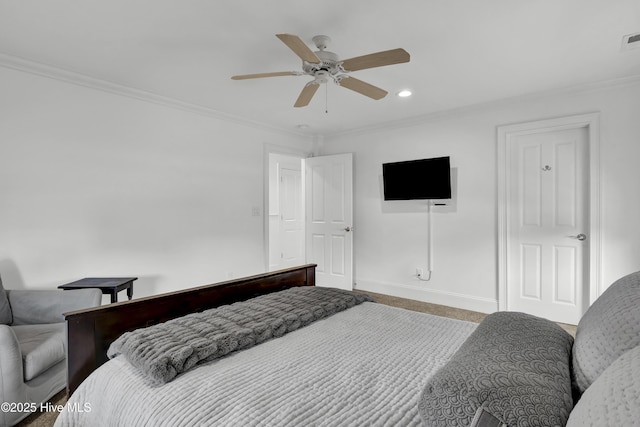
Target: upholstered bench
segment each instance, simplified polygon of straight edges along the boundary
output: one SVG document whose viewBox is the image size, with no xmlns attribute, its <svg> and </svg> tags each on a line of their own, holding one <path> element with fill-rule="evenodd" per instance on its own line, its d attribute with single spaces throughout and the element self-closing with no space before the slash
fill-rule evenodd
<svg viewBox="0 0 640 427">
<path fill-rule="evenodd" d="M 425 425 L 432 427 L 446 427 L 565 426 L 570 427 L 599 426 L 637 426 L 640 419 L 640 271 L 617 280 L 591 305 L 578 324 L 575 339 L 552 321 L 522 313 L 500 312 L 488 315 L 447 363 L 428 379 L 419 401 L 419 409 Z"/>
</svg>

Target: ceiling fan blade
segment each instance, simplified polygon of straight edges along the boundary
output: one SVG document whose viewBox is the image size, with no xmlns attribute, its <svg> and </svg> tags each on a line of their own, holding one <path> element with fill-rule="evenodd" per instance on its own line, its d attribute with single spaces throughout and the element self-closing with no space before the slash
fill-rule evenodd
<svg viewBox="0 0 640 427">
<path fill-rule="evenodd" d="M 358 79 L 349 76 L 345 76 L 339 81 L 339 85 L 369 97 L 375 100 L 383 99 L 389 92 Z"/>
<path fill-rule="evenodd" d="M 410 54 L 401 48 L 379 52 L 352 58 L 343 61 L 342 66 L 345 71 L 355 71 L 389 65 L 408 62 L 410 61 Z"/>
<path fill-rule="evenodd" d="M 277 37 L 283 42 L 295 53 L 304 61 L 311 63 L 318 64 L 322 62 L 318 57 L 298 36 L 289 34 L 276 34 Z"/>
<path fill-rule="evenodd" d="M 302 73 L 291 71 L 286 71 L 284 72 L 280 72 L 262 73 L 254 74 L 240 75 L 232 76 L 231 79 L 235 80 L 239 80 L 259 78 L 270 77 L 285 76 L 289 76 L 291 75 L 296 76 Z"/>
<path fill-rule="evenodd" d="M 307 106 L 318 89 L 320 85 L 314 82 L 309 82 L 303 89 L 293 107 L 302 107 Z"/>
</svg>

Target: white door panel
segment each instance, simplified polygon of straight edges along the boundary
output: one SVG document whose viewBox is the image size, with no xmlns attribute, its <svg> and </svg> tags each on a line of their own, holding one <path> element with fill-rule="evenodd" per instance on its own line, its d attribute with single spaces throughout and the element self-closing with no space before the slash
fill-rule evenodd
<svg viewBox="0 0 640 427">
<path fill-rule="evenodd" d="M 264 211 L 268 211 L 268 267 L 270 271 L 305 264 L 304 243 L 304 215 L 302 177 L 302 157 L 273 153 L 268 153 L 268 205 Z"/>
<path fill-rule="evenodd" d="M 292 267 L 304 263 L 304 224 L 302 212 L 302 204 L 301 171 L 282 167 L 280 169 L 280 199 L 281 261 L 280 268 Z"/>
<path fill-rule="evenodd" d="M 577 323 L 584 310 L 584 286 L 588 264 L 588 240 L 578 240 L 575 236 L 588 231 L 588 177 L 587 173 L 588 137 L 586 128 L 570 129 L 520 135 L 514 138 L 511 149 L 510 192 L 509 240 L 507 280 L 508 290 L 508 310 L 522 311 L 567 323 Z"/>
<path fill-rule="evenodd" d="M 316 263 L 316 280 L 318 285 L 352 289 L 353 278 L 352 255 L 352 228 L 353 214 L 352 153 L 317 157 L 305 159 L 305 180 L 306 238 L 307 262 Z"/>
</svg>

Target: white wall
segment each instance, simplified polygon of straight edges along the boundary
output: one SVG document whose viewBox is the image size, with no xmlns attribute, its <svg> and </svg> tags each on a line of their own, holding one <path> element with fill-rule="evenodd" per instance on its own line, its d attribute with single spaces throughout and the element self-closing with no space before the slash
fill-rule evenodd
<svg viewBox="0 0 640 427">
<path fill-rule="evenodd" d="M 636 81 L 594 89 L 536 96 L 468 109 L 405 123 L 392 128 L 326 137 L 320 153 L 354 152 L 354 195 L 355 225 L 354 240 L 355 280 L 359 288 L 488 312 L 497 310 L 497 157 L 496 126 L 601 111 L 602 246 L 602 281 L 604 288 L 621 276 L 640 269 L 640 194 L 638 187 L 640 180 L 640 123 L 635 114 L 640 106 L 640 84 Z M 429 282 L 418 281 L 414 276 L 416 267 L 426 266 L 428 258 L 428 226 L 425 202 L 382 202 L 381 186 L 382 162 L 450 155 L 455 174 L 457 196 L 453 212 L 432 212 L 433 242 L 433 276 Z"/>
<path fill-rule="evenodd" d="M 327 154 L 355 152 L 355 276 L 358 287 L 484 311 L 495 310 L 497 294 L 496 126 L 595 111 L 601 111 L 602 211 L 602 282 L 606 285 L 622 275 L 640 269 L 640 194 L 637 189 L 640 182 L 640 123 L 635 116 L 640 103 L 640 87 L 637 83 L 577 93 L 535 97 L 416 120 L 392 128 L 310 140 L 298 136 L 247 126 L 0 67 L 0 273 L 7 288 L 53 288 L 65 282 L 89 276 L 136 276 L 135 296 L 149 295 L 264 271 L 266 267 L 264 201 L 265 151 L 315 150 Z M 428 233 L 424 205 L 381 202 L 381 166 L 382 162 L 449 155 L 456 172 L 457 199 L 454 212 L 433 212 L 433 278 L 423 283 L 413 277 L 416 267 L 426 266 Z M 261 216 L 252 216 L 254 206 L 260 209 Z"/>
<path fill-rule="evenodd" d="M 0 261 L 0 273 L 7 288 L 49 288 L 84 277 L 109 276 L 135 276 L 134 296 L 148 295 L 266 271 L 264 233 L 264 165 L 265 147 L 286 146 L 309 150 L 312 142 L 302 137 L 260 129 L 190 112 L 0 67 Z"/>
</svg>

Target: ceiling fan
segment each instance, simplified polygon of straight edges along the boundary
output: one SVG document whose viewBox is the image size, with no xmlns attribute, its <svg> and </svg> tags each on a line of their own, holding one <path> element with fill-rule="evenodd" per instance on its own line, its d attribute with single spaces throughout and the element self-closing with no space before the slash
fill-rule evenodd
<svg viewBox="0 0 640 427">
<path fill-rule="evenodd" d="M 302 71 L 290 71 L 252 74 L 231 76 L 235 80 L 240 80 L 269 77 L 310 75 L 315 79 L 306 84 L 293 107 L 303 107 L 308 105 L 321 84 L 326 83 L 331 80 L 341 86 L 376 100 L 384 98 L 388 92 L 382 89 L 348 75 L 349 72 L 395 64 L 409 62 L 410 54 L 401 48 L 374 53 L 344 60 L 340 60 L 335 53 L 325 50 L 331 39 L 324 35 L 317 35 L 311 39 L 319 50 L 314 52 L 296 35 L 286 34 L 277 34 L 275 35 L 303 60 Z"/>
</svg>

